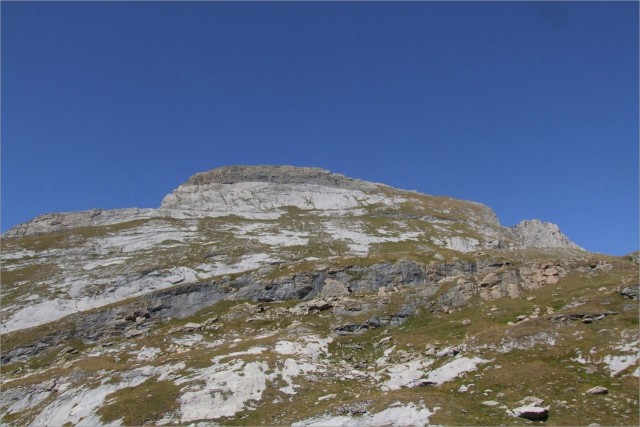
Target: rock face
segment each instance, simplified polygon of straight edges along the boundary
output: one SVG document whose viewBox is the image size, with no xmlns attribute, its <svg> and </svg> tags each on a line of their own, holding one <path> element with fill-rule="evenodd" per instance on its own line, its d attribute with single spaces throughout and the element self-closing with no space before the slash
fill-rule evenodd
<svg viewBox="0 0 640 427">
<path fill-rule="evenodd" d="M 576 248 L 555 226 L 537 221 L 525 222 L 514 229 L 501 227 L 494 213 L 487 207 L 476 203 L 397 190 L 383 185 L 353 179 L 318 168 L 299 168 L 288 166 L 233 166 L 196 174 L 164 199 L 159 209 L 94 210 L 75 213 L 44 215 L 5 232 L 2 256 L 5 286 L 15 288 L 12 299 L 5 299 L 1 330 L 6 332 L 44 324 L 75 312 L 92 309 L 180 284 L 194 283 L 220 275 L 250 271 L 262 268 L 269 270 L 303 260 L 312 261 L 329 257 L 386 255 L 401 246 L 405 252 L 433 252 L 436 259 L 445 257 L 434 252 L 442 248 L 463 253 L 492 248 L 549 247 Z M 491 296 L 501 294 L 506 287 L 516 292 L 514 280 L 501 276 L 503 284 L 493 288 Z M 26 277 L 23 272 L 36 267 L 43 277 Z M 55 288 L 56 299 L 44 298 Z"/>
<path fill-rule="evenodd" d="M 5 425 L 402 425 L 468 424 L 480 414 L 494 417 L 494 424 L 510 424 L 508 415 L 543 420 L 548 415 L 544 400 L 554 405 L 551 422 L 587 425 L 595 414 L 609 425 L 638 424 L 636 376 L 638 363 L 636 317 L 630 298 L 637 298 L 637 262 L 580 251 L 552 225 L 530 220 L 513 228 L 503 228 L 490 208 L 476 203 L 415 193 L 352 179 L 317 168 L 227 167 L 196 175 L 165 198 L 160 208 L 107 210 L 44 215 L 5 233 L 2 242 L 0 424 Z M 587 384 L 607 384 L 609 397 L 589 396 L 567 402 L 567 385 L 585 383 L 585 374 L 595 376 Z M 516 403 L 513 394 L 492 391 L 534 390 L 540 397 L 529 396 Z M 436 410 L 428 395 L 454 389 Z"/>
<path fill-rule="evenodd" d="M 172 193 L 166 196 L 162 202 L 161 209 L 171 209 L 201 211 L 212 213 L 220 213 L 252 215 L 258 217 L 273 216 L 274 210 L 285 207 L 293 207 L 305 210 L 320 209 L 326 211 L 340 211 L 387 201 L 379 195 L 367 193 L 379 189 L 375 184 L 356 180 L 318 168 L 299 168 L 288 166 L 232 166 L 196 174 Z"/>
</svg>

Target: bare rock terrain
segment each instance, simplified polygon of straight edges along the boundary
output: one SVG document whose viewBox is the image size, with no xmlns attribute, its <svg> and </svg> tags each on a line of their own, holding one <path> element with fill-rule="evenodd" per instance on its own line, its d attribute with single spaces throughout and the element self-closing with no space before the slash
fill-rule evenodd
<svg viewBox="0 0 640 427">
<path fill-rule="evenodd" d="M 314 168 L 283 166 L 231 166 L 197 174 L 164 198 L 158 209 L 119 209 L 43 215 L 2 235 L 2 332 L 0 416 L 4 425 L 299 425 L 523 425 L 533 422 L 558 425 L 638 425 L 638 257 L 614 257 L 586 252 L 570 241 L 555 225 L 532 219 L 511 227 L 502 226 L 490 208 L 477 203 L 399 190 Z"/>
</svg>

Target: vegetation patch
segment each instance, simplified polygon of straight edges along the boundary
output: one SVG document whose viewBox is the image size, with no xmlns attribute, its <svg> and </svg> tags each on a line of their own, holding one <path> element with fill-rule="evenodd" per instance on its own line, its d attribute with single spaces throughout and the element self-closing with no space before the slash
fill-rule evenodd
<svg viewBox="0 0 640 427">
<path fill-rule="evenodd" d="M 123 425 L 136 426 L 148 424 L 153 424 L 162 418 L 164 414 L 179 409 L 180 387 L 169 381 L 158 381 L 153 378 L 136 387 L 129 387 L 121 389 L 107 396 L 105 405 L 100 408 L 98 412 L 103 422 L 121 421 Z"/>
</svg>

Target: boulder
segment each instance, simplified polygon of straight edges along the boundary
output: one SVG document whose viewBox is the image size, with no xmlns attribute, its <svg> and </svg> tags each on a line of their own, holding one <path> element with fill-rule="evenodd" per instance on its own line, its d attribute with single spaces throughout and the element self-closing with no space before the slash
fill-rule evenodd
<svg viewBox="0 0 640 427">
<path fill-rule="evenodd" d="M 586 391 L 585 394 L 597 395 L 608 394 L 608 389 L 602 386 L 595 386 Z"/>
<path fill-rule="evenodd" d="M 492 286 L 501 282 L 501 278 L 496 274 L 494 273 L 490 273 L 484 277 L 478 284 L 482 287 L 487 287 Z"/>
<path fill-rule="evenodd" d="M 637 300 L 639 299 L 640 289 L 640 285 L 635 285 L 637 286 L 633 286 L 622 288 L 624 289 L 619 290 L 620 295 L 624 297 L 629 298 L 633 300 Z"/>
<path fill-rule="evenodd" d="M 321 300 L 312 300 L 307 303 L 308 310 L 310 311 L 314 310 L 321 311 L 327 310 L 333 307 L 333 306 L 334 305 L 327 301 Z"/>
<path fill-rule="evenodd" d="M 125 338 L 131 338 L 139 336 L 144 334 L 145 332 L 144 330 L 130 329 L 125 332 Z"/>
<path fill-rule="evenodd" d="M 305 315 L 314 312 L 322 311 L 330 309 L 334 306 L 331 302 L 323 300 L 317 299 L 299 303 L 296 306 L 289 309 L 290 313 L 298 315 Z"/>
<path fill-rule="evenodd" d="M 430 356 L 431 356 L 435 355 L 436 351 L 436 349 L 435 345 L 431 344 L 427 344 L 426 346 L 425 355 Z"/>
<path fill-rule="evenodd" d="M 50 391 L 54 389 L 56 385 L 57 384 L 55 379 L 51 379 L 42 385 L 42 389 L 46 391 Z"/>
<path fill-rule="evenodd" d="M 549 410 L 547 407 L 542 407 L 526 405 L 511 410 L 507 410 L 507 414 L 516 417 L 524 418 L 530 420 L 538 421 L 540 420 L 544 420 L 548 418 Z"/>
<path fill-rule="evenodd" d="M 194 330 L 199 330 L 202 328 L 202 324 L 198 323 L 187 323 L 182 327 L 182 331 L 187 332 L 196 331 Z"/>
<path fill-rule="evenodd" d="M 349 295 L 349 291 L 345 285 L 345 284 L 337 280 L 327 278 L 324 282 L 324 286 L 320 292 L 320 296 L 324 298 L 337 298 Z"/>
</svg>

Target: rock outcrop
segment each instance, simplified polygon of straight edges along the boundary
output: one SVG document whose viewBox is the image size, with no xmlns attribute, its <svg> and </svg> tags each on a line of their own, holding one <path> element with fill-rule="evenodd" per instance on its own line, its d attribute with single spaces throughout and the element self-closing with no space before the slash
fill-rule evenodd
<svg viewBox="0 0 640 427">
<path fill-rule="evenodd" d="M 547 248 L 567 248 L 580 250 L 584 250 L 572 242 L 562 233 L 556 224 L 549 223 L 535 219 L 533 220 L 525 220 L 511 228 L 519 245 L 524 247 Z"/>
</svg>

